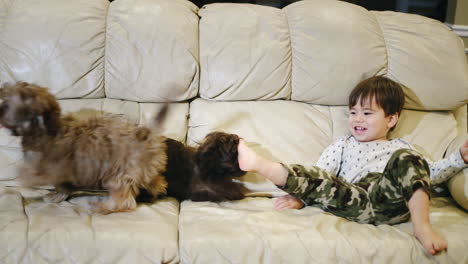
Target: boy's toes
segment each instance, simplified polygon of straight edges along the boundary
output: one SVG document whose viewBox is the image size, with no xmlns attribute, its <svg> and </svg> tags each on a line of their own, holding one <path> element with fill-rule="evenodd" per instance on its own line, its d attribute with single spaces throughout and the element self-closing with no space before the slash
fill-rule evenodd
<svg viewBox="0 0 468 264">
<path fill-rule="evenodd" d="M 434 254 L 438 252 L 440 252 L 446 249 L 447 249 L 447 243 L 446 241 L 442 241 L 438 243 L 435 243 L 434 248 L 435 252 Z"/>
<path fill-rule="evenodd" d="M 433 255 L 437 252 L 436 251 L 433 246 L 432 244 L 428 250 L 428 253 L 432 255 Z"/>
<path fill-rule="evenodd" d="M 427 248 L 427 252 L 432 255 L 434 255 L 438 253 L 447 249 L 447 242 L 445 241 L 438 241 L 431 243 Z"/>
</svg>

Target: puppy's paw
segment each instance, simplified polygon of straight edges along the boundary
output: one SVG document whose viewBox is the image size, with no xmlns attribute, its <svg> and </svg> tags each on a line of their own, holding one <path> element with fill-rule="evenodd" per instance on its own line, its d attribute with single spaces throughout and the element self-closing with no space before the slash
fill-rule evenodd
<svg viewBox="0 0 468 264">
<path fill-rule="evenodd" d="M 90 202 L 91 207 L 91 211 L 92 213 L 101 214 L 105 215 L 117 212 L 127 212 L 132 211 L 136 208 L 132 207 L 120 206 L 115 204 L 112 200 L 106 200 L 108 201 L 100 202 Z"/>
<path fill-rule="evenodd" d="M 49 193 L 43 197 L 43 201 L 47 203 L 59 203 L 66 200 L 69 196 L 69 194 L 68 193 L 60 192 L 52 192 L 50 193 Z"/>
<path fill-rule="evenodd" d="M 107 204 L 106 202 L 98 201 L 91 201 L 90 204 L 90 209 L 91 213 L 95 214 L 99 214 L 106 215 L 111 213 L 115 211 L 109 209 Z"/>
</svg>

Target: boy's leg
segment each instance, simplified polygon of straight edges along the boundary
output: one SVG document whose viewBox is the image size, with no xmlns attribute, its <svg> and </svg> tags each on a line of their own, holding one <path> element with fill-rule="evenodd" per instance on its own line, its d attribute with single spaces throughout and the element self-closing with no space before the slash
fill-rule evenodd
<svg viewBox="0 0 468 264">
<path fill-rule="evenodd" d="M 323 209 L 333 214 L 347 219 L 353 221 L 361 223 L 373 223 L 373 209 L 368 196 L 367 191 L 360 187 L 356 186 L 317 167 L 312 167 L 311 169 L 307 169 L 300 165 L 289 165 L 284 167 L 288 169 L 288 176 L 285 185 L 279 187 L 294 196 L 302 200 L 308 205 L 317 205 Z"/>
<path fill-rule="evenodd" d="M 433 255 L 447 248 L 447 242 L 445 239 L 435 232 L 434 232 L 430 223 L 429 214 L 429 197 L 427 193 L 421 188 L 414 192 L 408 203 L 409 208 L 413 225 L 414 233 L 415 237 L 419 240 L 428 253 Z"/>
<path fill-rule="evenodd" d="M 380 223 L 395 224 L 404 221 L 410 216 L 412 220 L 414 229 L 414 233 L 428 253 L 433 254 L 446 248 L 448 243 L 433 231 L 429 219 L 429 197 L 428 192 L 430 184 L 429 169 L 427 162 L 417 152 L 406 149 L 402 149 L 397 151 L 393 154 L 386 167 L 380 180 L 372 182 L 367 188 L 369 191 L 369 195 L 375 209 L 376 224 Z"/>
<path fill-rule="evenodd" d="M 421 188 L 428 191 L 430 186 L 429 169 L 427 162 L 415 151 L 407 149 L 401 149 L 394 152 L 386 166 L 383 173 L 375 180 L 368 182 L 364 179 L 355 184 L 368 190 L 370 199 L 375 210 L 376 224 L 397 224 L 408 220 L 410 216 L 410 212 L 408 206 L 408 202 L 415 191 Z"/>
<path fill-rule="evenodd" d="M 304 167 L 297 165 L 286 167 L 281 164 L 267 160 L 257 154 L 246 146 L 245 142 L 241 138 L 238 148 L 238 160 L 240 168 L 245 171 L 253 171 L 257 172 L 271 181 L 279 187 L 310 205 L 316 204 L 321 206 L 324 209 L 336 215 L 355 221 L 363 223 L 368 223 L 372 222 L 372 210 L 366 191 L 332 175 L 318 168 L 313 168 L 308 171 Z"/>
</svg>

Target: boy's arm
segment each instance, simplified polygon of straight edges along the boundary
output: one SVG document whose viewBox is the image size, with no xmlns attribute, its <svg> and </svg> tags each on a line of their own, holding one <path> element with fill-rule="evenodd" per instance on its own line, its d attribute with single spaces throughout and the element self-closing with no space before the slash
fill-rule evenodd
<svg viewBox="0 0 468 264">
<path fill-rule="evenodd" d="M 466 164 L 460 151 L 456 151 L 444 159 L 439 160 L 435 162 L 429 162 L 430 173 L 431 183 L 436 184 L 447 181 L 449 179 L 460 171 L 468 166 L 468 164 Z"/>
</svg>

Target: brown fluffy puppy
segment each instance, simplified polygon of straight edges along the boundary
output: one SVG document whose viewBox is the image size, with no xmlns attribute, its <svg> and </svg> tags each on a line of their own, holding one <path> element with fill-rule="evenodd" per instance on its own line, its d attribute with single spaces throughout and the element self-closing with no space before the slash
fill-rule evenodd
<svg viewBox="0 0 468 264">
<path fill-rule="evenodd" d="M 166 193 L 167 182 L 161 174 L 165 171 L 167 160 L 165 138 L 161 136 L 152 129 L 123 122 L 113 115 L 105 115 L 87 120 L 80 120 L 70 115 L 61 116 L 59 105 L 53 95 L 49 93 L 47 89 L 23 82 L 0 89 L 0 97 L 3 101 L 0 106 L 0 124 L 10 130 L 14 136 L 20 136 L 25 160 L 18 177 L 26 186 L 34 186 L 50 184 L 55 186 L 57 193 L 48 197 L 49 201 L 60 202 L 67 198 L 72 191 L 79 189 L 106 189 L 109 193 L 109 199 L 104 202 L 95 204 L 93 210 L 103 213 L 132 210 L 136 208 L 136 198 L 142 189 L 153 196 L 158 196 Z"/>
<path fill-rule="evenodd" d="M 16 136 L 20 136 L 25 160 L 18 176 L 25 186 L 54 185 L 57 193 L 52 193 L 45 199 L 54 202 L 60 202 L 68 198 L 76 190 L 108 190 L 110 198 L 106 202 L 95 204 L 94 211 L 105 213 L 132 210 L 136 208 L 136 197 L 143 201 L 151 201 L 165 194 L 176 197 L 181 200 L 190 199 L 194 201 L 217 201 L 242 199 L 246 190 L 242 184 L 234 181 L 234 177 L 242 176 L 246 173 L 240 170 L 237 160 L 237 147 L 239 140 L 238 135 L 216 132 L 209 134 L 198 148 L 188 147 L 178 141 L 160 136 L 155 128 L 141 127 L 123 121 L 115 115 L 104 115 L 82 121 L 72 115 L 61 116 L 59 105 L 54 96 L 45 89 L 28 83 L 20 82 L 14 85 L 0 89 L 0 97 L 3 101 L 0 105 L 0 124 L 8 129 Z M 156 123 L 160 123 L 166 114 L 167 104 L 156 118 Z"/>
</svg>

